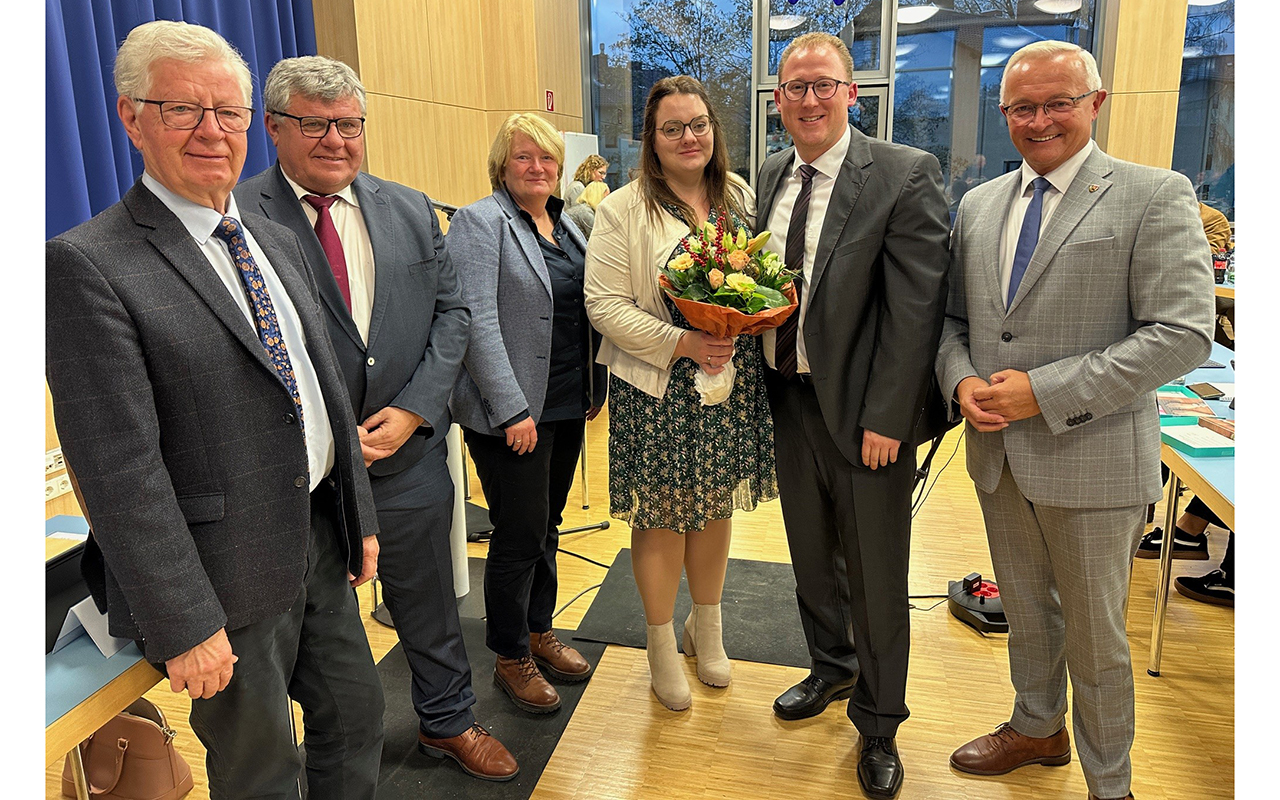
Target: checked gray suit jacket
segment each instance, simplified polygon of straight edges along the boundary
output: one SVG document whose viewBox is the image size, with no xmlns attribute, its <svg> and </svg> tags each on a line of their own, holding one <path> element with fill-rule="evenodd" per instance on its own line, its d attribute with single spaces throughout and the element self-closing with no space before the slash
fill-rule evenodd
<svg viewBox="0 0 1280 800">
<path fill-rule="evenodd" d="M 357 423 L 389 405 L 416 413 L 426 421 L 393 456 L 373 462 L 369 474 L 378 477 L 399 473 L 439 447 L 441 459 L 451 420 L 448 401 L 466 347 L 471 316 L 462 299 L 457 274 L 448 254 L 433 205 L 422 192 L 360 172 L 352 185 L 373 248 L 375 263 L 374 297 L 367 344 L 362 338 L 342 298 L 321 245 L 297 197 L 277 164 L 236 186 L 235 193 L 240 207 L 252 209 L 295 231 L 316 272 L 315 278 Z"/>
<path fill-rule="evenodd" d="M 181 221 L 140 181 L 118 203 L 46 244 L 46 370 L 61 440 L 93 530 L 82 569 L 100 607 L 106 606 L 113 635 L 142 640 L 146 659 L 157 664 L 185 652 L 225 627 L 230 630 L 285 612 L 298 596 L 306 572 L 312 513 L 307 454 L 290 393 L 276 373 L 255 331 Z M 338 493 L 335 518 L 349 571 L 361 573 L 362 537 L 378 533 L 373 500 L 345 390 L 321 312 L 312 272 L 293 232 L 247 211 L 241 220 L 262 247 L 298 312 L 333 431 L 336 463 L 329 477 Z"/>
<path fill-rule="evenodd" d="M 1044 228 L 1029 266 L 1007 311 L 1000 290 L 1000 238 L 1021 180 L 1016 170 L 967 192 L 959 207 L 951 238 L 951 289 L 936 368 L 940 389 L 949 400 L 962 379 L 1012 369 L 1028 372 L 1042 415 L 1010 423 L 1003 431 L 980 433 L 967 426 L 967 469 L 981 491 L 995 492 L 1006 457 L 1021 493 L 1033 502 L 1069 508 L 1106 508 L 1147 504 L 1160 499 L 1159 431 L 1154 389 L 1201 364 L 1210 351 L 1214 308 L 1210 253 L 1189 181 L 1178 173 L 1113 159 L 1095 146 Z"/>
</svg>

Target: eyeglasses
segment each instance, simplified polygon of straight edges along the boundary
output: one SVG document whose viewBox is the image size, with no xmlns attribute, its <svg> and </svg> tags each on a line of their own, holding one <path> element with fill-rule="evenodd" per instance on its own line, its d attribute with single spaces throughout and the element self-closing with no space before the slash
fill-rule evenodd
<svg viewBox="0 0 1280 800">
<path fill-rule="evenodd" d="M 215 120 L 220 128 L 226 133 L 241 133 L 247 131 L 251 123 L 254 109 L 246 107 L 234 106 L 202 107 L 197 104 L 183 101 L 163 101 L 141 98 L 132 98 L 137 102 L 158 106 L 162 122 L 169 127 L 180 130 L 191 130 L 199 127 L 206 111 L 213 111 Z"/>
<path fill-rule="evenodd" d="M 659 129 L 667 140 L 677 140 L 683 138 L 686 127 L 697 137 L 701 137 L 707 134 L 711 129 L 711 123 L 707 115 L 701 115 L 686 123 L 675 120 L 670 120 L 662 124 Z"/>
<path fill-rule="evenodd" d="M 340 136 L 345 139 L 353 139 L 359 137 L 363 130 L 365 118 L 358 117 L 327 118 L 316 116 L 297 116 L 278 111 L 268 111 L 271 115 L 286 117 L 298 121 L 302 135 L 311 138 L 320 139 L 326 136 L 331 125 L 336 127 Z"/>
<path fill-rule="evenodd" d="M 823 78 L 809 82 L 797 80 L 791 81 L 781 84 L 782 93 L 789 101 L 801 101 L 811 87 L 816 98 L 822 100 L 832 99 L 840 85 L 853 85 L 848 81 L 844 81 L 828 78 Z"/>
<path fill-rule="evenodd" d="M 1056 98 L 1041 104 L 1022 103 L 1012 106 L 1000 105 L 1007 118 L 1019 123 L 1026 123 L 1031 121 L 1035 118 L 1037 110 L 1043 109 L 1047 117 L 1058 119 L 1064 119 L 1070 116 L 1077 106 L 1079 101 L 1100 90 L 1092 90 L 1083 94 L 1073 97 Z"/>
</svg>

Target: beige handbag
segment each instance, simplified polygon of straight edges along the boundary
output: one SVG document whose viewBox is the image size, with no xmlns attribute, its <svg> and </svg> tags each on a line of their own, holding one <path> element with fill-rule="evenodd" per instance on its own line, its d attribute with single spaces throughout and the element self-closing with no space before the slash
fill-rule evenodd
<svg viewBox="0 0 1280 800">
<path fill-rule="evenodd" d="M 97 800 L 177 800 L 192 790 L 193 784 L 190 767 L 172 745 L 176 732 L 168 726 L 162 711 L 147 699 L 140 698 L 112 719 L 79 745 L 91 796 Z M 69 756 L 62 774 L 62 795 L 70 797 L 77 796 Z"/>
</svg>

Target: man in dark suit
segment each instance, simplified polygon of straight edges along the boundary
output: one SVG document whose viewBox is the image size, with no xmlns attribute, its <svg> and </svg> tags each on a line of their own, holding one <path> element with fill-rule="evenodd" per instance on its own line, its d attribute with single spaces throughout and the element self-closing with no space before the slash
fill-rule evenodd
<svg viewBox="0 0 1280 800">
<path fill-rule="evenodd" d="M 895 743 L 897 726 L 908 717 L 905 695 L 909 642 L 907 585 L 911 494 L 915 469 L 914 445 L 933 436 L 923 412 L 943 316 L 946 289 L 948 216 L 938 159 L 923 151 L 868 138 L 849 125 L 847 115 L 856 98 L 850 53 L 837 37 L 814 32 L 795 39 L 781 55 L 775 100 L 795 146 L 766 159 L 758 177 L 758 224 L 774 233 L 768 245 L 784 256 L 787 267 L 799 271 L 800 310 L 764 339 L 782 508 L 797 585 L 797 599 L 812 661 L 811 674 L 776 700 L 773 711 L 785 720 L 814 716 L 835 699 L 852 698 L 847 711 L 862 737 L 858 779 L 868 797 L 894 797 L 904 774 Z"/>
<path fill-rule="evenodd" d="M 491 780 L 514 779 L 519 767 L 509 751 L 474 720 L 471 675 L 455 602 L 450 541 L 454 488 L 447 466 L 448 400 L 467 345 L 470 317 L 431 202 L 422 192 L 359 172 L 364 156 L 365 90 L 350 66 L 324 56 L 283 59 L 273 67 L 264 87 L 267 130 L 277 148 L 279 163 L 236 187 L 237 200 L 295 231 L 314 264 L 323 310 L 354 409 L 377 507 L 381 547 L 379 576 L 412 672 L 412 697 L 420 722 L 420 749 L 426 754 L 453 757 L 470 775 Z"/>
<path fill-rule="evenodd" d="M 47 374 L 61 439 L 92 529 L 83 570 L 113 634 L 137 640 L 148 660 L 167 673 L 173 689 L 190 693 L 192 727 L 206 747 L 210 797 L 297 798 L 302 764 L 291 728 L 290 697 L 304 707 L 307 783 L 312 797 L 373 798 L 381 755 L 383 696 L 352 588 L 373 576 L 377 566 L 377 520 L 355 426 L 306 258 L 292 232 L 249 212 L 242 216 L 231 194 L 244 162 L 252 99 L 251 76 L 241 56 L 213 31 L 184 23 L 157 21 L 134 28 L 120 47 L 115 65 L 119 117 L 144 163 L 145 173 L 120 202 L 46 245 Z"/>
</svg>

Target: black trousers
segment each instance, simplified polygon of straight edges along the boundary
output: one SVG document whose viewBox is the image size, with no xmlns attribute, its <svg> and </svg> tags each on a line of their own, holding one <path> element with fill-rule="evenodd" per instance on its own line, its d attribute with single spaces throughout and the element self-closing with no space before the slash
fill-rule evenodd
<svg viewBox="0 0 1280 800">
<path fill-rule="evenodd" d="M 910 642 L 907 579 L 909 556 L 911 494 L 916 454 L 909 444 L 900 449 L 896 463 L 874 470 L 848 461 L 832 439 L 811 386 L 781 379 L 772 369 L 765 371 L 775 429 L 775 446 L 781 505 L 796 582 L 797 601 L 815 675 L 833 683 L 857 679 L 847 713 L 857 729 L 865 736 L 893 736 L 910 714 L 904 700 Z"/>
<path fill-rule="evenodd" d="M 538 441 L 533 451 L 519 456 L 506 444 L 505 436 L 491 436 L 464 429 L 464 435 L 488 504 L 493 530 L 485 569 L 486 645 L 503 658 L 522 658 L 530 653 L 529 634 L 550 631 L 557 591 L 556 560 L 560 522 L 582 445 L 585 422 L 584 418 L 537 424 Z"/>
<path fill-rule="evenodd" d="M 304 587 L 286 613 L 227 632 L 232 650 L 238 657 L 229 686 L 211 698 L 193 700 L 190 721 L 196 734 L 206 748 L 210 798 L 298 799 L 299 774 L 303 765 L 292 735 L 290 697 L 302 706 L 308 797 L 358 800 L 374 797 L 382 750 L 384 701 L 381 684 L 360 617 L 356 596 L 350 586 L 335 523 L 336 505 L 334 491 L 323 481 L 312 494 L 312 525 Z"/>
<path fill-rule="evenodd" d="M 382 583 L 386 603 L 411 670 L 411 696 L 422 732 L 433 738 L 452 738 L 473 725 L 475 696 L 456 603 L 450 540 L 454 486 L 448 470 L 444 446 L 429 451 L 415 464 L 394 475 L 371 478 L 380 529 L 379 579 Z"/>
</svg>

